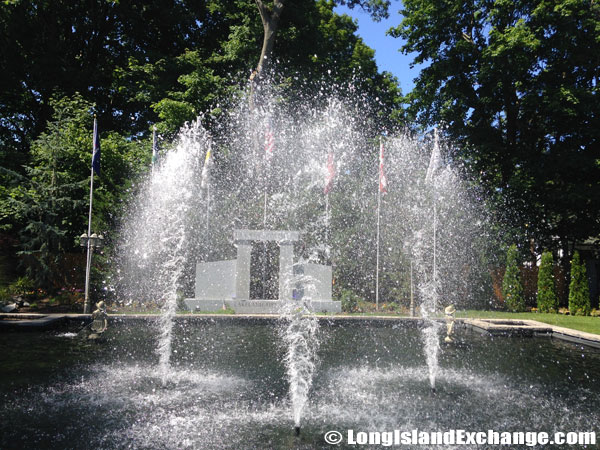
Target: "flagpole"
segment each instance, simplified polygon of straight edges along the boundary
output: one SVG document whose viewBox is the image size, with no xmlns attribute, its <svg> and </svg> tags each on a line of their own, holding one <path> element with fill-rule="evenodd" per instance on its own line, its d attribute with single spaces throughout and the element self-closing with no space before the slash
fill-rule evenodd
<svg viewBox="0 0 600 450">
<path fill-rule="evenodd" d="M 153 125 L 152 142 L 152 174 L 154 174 L 155 167 L 156 163 L 156 156 L 157 158 L 156 151 L 156 125 Z"/>
<path fill-rule="evenodd" d="M 329 213 L 329 194 L 328 192 L 325 196 L 325 237 L 326 253 L 326 257 L 327 261 L 328 263 L 330 250 L 329 243 L 329 220 L 330 222 Z"/>
<path fill-rule="evenodd" d="M 410 316 L 413 317 L 415 316 L 414 292 L 413 277 L 413 262 L 411 258 L 410 265 Z"/>
<path fill-rule="evenodd" d="M 208 184 L 207 189 L 207 196 L 206 215 L 206 227 L 207 233 L 209 230 L 210 208 L 210 184 Z"/>
<path fill-rule="evenodd" d="M 333 152 L 329 152 L 327 160 L 327 172 L 328 172 L 324 187 L 325 201 L 325 251 L 326 263 L 328 263 L 330 259 L 330 245 L 329 241 L 330 227 L 330 216 L 329 193 L 333 186 L 334 179 L 335 173 L 334 154 Z"/>
<path fill-rule="evenodd" d="M 376 247 L 376 310 L 379 311 L 379 275 L 380 253 L 380 217 L 381 195 L 381 177 L 382 173 L 381 168 L 381 149 L 380 151 L 380 166 L 378 179 L 379 181 L 378 186 L 377 209 L 377 224 Z M 381 147 L 381 136 L 380 138 L 380 149 Z"/>
<path fill-rule="evenodd" d="M 434 206 L 433 229 L 433 276 L 434 298 L 434 313 L 437 308 L 437 275 L 436 252 L 437 230 L 437 206 L 435 196 L 435 185 L 434 187 Z"/>
<path fill-rule="evenodd" d="M 210 213 L 210 194 L 211 190 L 210 189 L 211 185 L 210 174 L 207 167 L 206 184 L 207 191 L 206 212 L 206 229 L 208 234 L 209 229 Z M 208 147 L 208 154 L 210 155 L 208 163 L 205 160 L 205 164 L 211 164 L 212 158 L 212 139 L 209 138 Z"/>
<path fill-rule="evenodd" d="M 267 149 L 265 149 L 264 160 L 265 158 L 265 164 L 264 175 L 265 173 L 264 182 L 263 205 L 263 230 L 266 230 L 267 226 L 267 200 L 268 202 L 267 188 L 269 176 L 268 172 L 269 166 L 269 160 L 267 152 Z M 262 274 L 262 298 L 266 300 L 266 280 L 267 258 L 267 243 L 265 240 L 263 243 L 263 251 Z"/>
<path fill-rule="evenodd" d="M 433 201 L 434 205 L 433 228 L 433 278 L 434 300 L 434 313 L 437 308 L 437 269 L 436 258 L 437 236 L 437 191 L 436 186 L 435 179 L 436 178 L 432 177 L 433 187 Z M 434 130 L 434 138 L 436 146 L 438 143 L 438 137 L 437 126 Z"/>
<path fill-rule="evenodd" d="M 85 281 L 84 304 L 84 314 L 89 314 L 91 311 L 91 307 L 89 299 L 89 291 L 92 251 L 93 252 L 91 234 L 92 210 L 93 198 L 94 176 L 93 163 L 91 169 L 90 184 L 89 207 L 88 221 L 87 244 L 87 251 L 86 270 Z M 95 141 L 97 133 L 97 120 L 94 115 L 93 148 L 95 145 Z"/>
<path fill-rule="evenodd" d="M 266 182 L 265 182 L 264 201 L 264 205 L 263 224 L 263 229 L 265 229 L 266 231 L 267 223 L 267 191 Z"/>
</svg>

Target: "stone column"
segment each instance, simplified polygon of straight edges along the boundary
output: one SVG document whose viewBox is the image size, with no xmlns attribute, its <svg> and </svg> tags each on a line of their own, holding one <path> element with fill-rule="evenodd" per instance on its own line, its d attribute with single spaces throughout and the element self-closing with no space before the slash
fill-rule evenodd
<svg viewBox="0 0 600 450">
<path fill-rule="evenodd" d="M 280 241 L 279 244 L 280 249 L 279 262 L 279 300 L 284 301 L 293 300 L 293 287 L 292 283 L 293 279 L 293 241 Z"/>
<path fill-rule="evenodd" d="M 235 242 L 237 249 L 237 256 L 235 274 L 235 284 L 236 300 L 249 300 L 250 296 L 250 267 L 251 261 L 252 241 L 239 240 Z"/>
</svg>

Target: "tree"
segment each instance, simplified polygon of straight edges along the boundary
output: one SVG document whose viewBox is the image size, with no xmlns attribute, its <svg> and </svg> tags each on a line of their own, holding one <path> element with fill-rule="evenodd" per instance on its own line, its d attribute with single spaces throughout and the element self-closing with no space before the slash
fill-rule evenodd
<svg viewBox="0 0 600 450">
<path fill-rule="evenodd" d="M 454 158 L 463 161 L 470 169 L 471 176 L 484 186 L 500 207 L 511 210 L 526 238 L 534 238 L 540 247 L 557 248 L 556 237 L 566 256 L 574 241 L 583 240 L 597 233 L 600 213 L 600 104 L 597 99 L 600 89 L 600 55 L 596 50 L 600 41 L 600 4 L 592 0 L 519 0 L 515 1 L 405 0 L 402 12 L 404 20 L 391 34 L 407 39 L 402 51 L 417 53 L 413 63 L 424 65 L 416 81 L 416 87 L 410 95 L 410 113 L 424 125 L 444 123 L 448 134 L 457 144 Z"/>
<path fill-rule="evenodd" d="M 29 146 L 43 130 L 52 113 L 49 98 L 74 95 L 78 91 L 86 101 L 93 103 L 104 130 L 113 130 L 125 135 L 148 136 L 151 124 L 160 119 L 159 132 L 173 135 L 184 122 L 195 119 L 199 114 L 213 110 L 217 118 L 230 99 L 239 94 L 238 87 L 246 85 L 250 72 L 254 69 L 264 31 L 255 1 L 193 0 L 156 0 L 140 3 L 95 0 L 86 5 L 75 2 L 36 0 L 0 2 L 0 63 L 5 69 L 0 84 L 0 165 L 21 172 L 21 166 L 29 162 Z M 340 78 L 347 82 L 355 69 L 357 77 L 372 81 L 383 104 L 399 103 L 400 97 L 397 83 L 390 77 L 378 73 L 373 60 L 373 53 L 355 34 L 356 28 L 351 19 L 332 14 L 335 3 L 331 1 L 278 1 L 285 5 L 277 22 L 277 41 L 274 56 L 290 69 L 311 74 L 312 78 L 320 78 L 334 67 L 340 68 Z M 386 15 L 388 0 L 339 0 L 341 4 L 361 7 L 377 17 Z M 273 26 L 273 1 L 260 1 Z M 328 27 L 333 34 L 325 35 L 323 27 Z M 337 52 L 329 56 L 333 42 Z M 334 83 L 341 81 L 334 76 L 329 79 Z"/>
<path fill-rule="evenodd" d="M 150 123 L 155 122 L 157 117 L 150 105 L 164 97 L 177 81 L 176 59 L 188 48 L 203 48 L 212 49 L 210 31 L 213 20 L 208 17 L 207 3 L 196 0 L 155 0 L 143 2 L 123 2 L 108 0 L 95 0 L 85 3 L 60 0 L 51 2 L 46 0 L 0 2 L 0 65 L 4 68 L 0 83 L 0 165 L 23 173 L 21 166 L 29 163 L 29 145 L 41 134 L 53 113 L 51 98 L 74 95 L 77 91 L 87 101 L 96 105 L 96 111 L 105 129 L 133 135 L 148 133 Z"/>
<path fill-rule="evenodd" d="M 357 27 L 349 16 L 334 14 L 335 2 L 322 0 L 312 2 L 300 1 L 286 1 L 279 12 L 277 30 L 268 46 L 264 45 L 265 31 L 255 0 L 232 2 L 215 0 L 211 3 L 210 16 L 205 21 L 210 30 L 212 40 L 209 46 L 188 49 L 176 59 L 177 80 L 167 94 L 152 105 L 161 120 L 159 131 L 175 134 L 183 122 L 193 120 L 204 111 L 208 127 L 220 121 L 224 112 L 246 92 L 249 73 L 257 72 L 256 61 L 258 50 L 266 46 L 272 53 L 261 56 L 260 61 L 266 60 L 277 61 L 277 65 L 262 66 L 260 76 L 254 75 L 252 99 L 264 83 L 264 89 L 260 95 L 265 98 L 274 91 L 276 96 L 290 102 L 292 112 L 322 106 L 332 94 L 369 100 L 370 107 L 369 116 L 380 119 L 389 130 L 404 125 L 403 98 L 396 78 L 388 73 L 379 73 L 374 58 L 374 52 L 356 34 Z M 273 2 L 262 2 L 267 14 L 273 14 Z M 385 2 L 351 2 L 358 6 L 367 8 L 371 5 Z M 383 14 L 383 6 L 372 9 L 375 14 Z"/>
<path fill-rule="evenodd" d="M 254 75 L 259 80 L 264 69 L 270 65 L 277 32 L 284 7 L 288 2 L 283 0 L 273 0 L 272 6 L 268 7 L 266 3 L 261 0 L 255 0 L 259 12 L 263 27 L 263 42 L 259 60 Z M 342 0 L 338 2 L 343 5 L 345 4 L 352 8 L 358 5 L 370 13 L 376 21 L 388 16 L 389 0 L 354 0 L 346 1 Z M 297 7 L 302 3 L 290 1 L 292 8 Z M 331 1 L 329 5 L 334 4 Z"/>
<path fill-rule="evenodd" d="M 519 312 L 525 310 L 525 303 L 522 283 L 520 273 L 520 266 L 518 260 L 518 251 L 516 245 L 512 244 L 508 249 L 506 263 L 506 269 L 503 280 L 502 287 L 502 291 L 506 306 L 510 311 Z"/>
<path fill-rule="evenodd" d="M 588 281 L 585 264 L 580 258 L 579 252 L 575 251 L 573 257 L 571 264 L 571 281 L 569 287 L 569 310 L 572 315 L 589 315 L 591 307 L 590 304 L 590 297 Z"/>
<path fill-rule="evenodd" d="M 556 290 L 553 269 L 554 271 L 554 262 L 552 253 L 548 251 L 544 251 L 542 254 L 538 275 L 537 304 L 539 312 L 557 312 L 559 304 Z"/>
<path fill-rule="evenodd" d="M 25 175 L 4 168 L 3 173 L 9 180 L 5 188 L 7 196 L 0 201 L 1 227 L 14 231 L 18 235 L 20 261 L 27 275 L 35 281 L 38 287 L 50 290 L 63 286 L 66 278 L 62 261 L 64 256 L 78 247 L 78 236 L 87 229 L 87 219 L 92 140 L 92 113 L 94 106 L 76 94 L 71 98 L 52 99 L 51 104 L 54 110 L 53 119 L 47 125 L 47 129 L 32 144 L 32 163 L 25 168 Z M 148 163 L 150 150 L 146 151 L 147 157 L 139 157 L 139 144 L 108 133 L 102 143 L 102 177 L 97 180 L 94 196 L 94 229 L 102 232 L 116 227 L 119 216 L 118 205 L 127 194 L 128 189 L 139 170 L 139 165 L 144 162 Z"/>
<path fill-rule="evenodd" d="M 48 124 L 48 128 L 32 145 L 32 165 L 26 166 L 26 177 L 12 171 L 13 185 L 8 197 L 2 204 L 12 208 L 15 214 L 11 222 L 20 222 L 19 233 L 21 261 L 28 276 L 35 281 L 38 287 L 51 289 L 60 278 L 56 276 L 59 270 L 61 256 L 73 247 L 74 236 L 68 233 L 69 229 L 83 214 L 85 207 L 85 177 L 76 175 L 82 173 L 85 166 L 79 155 L 79 148 L 85 142 L 84 127 L 92 105 L 78 97 L 71 101 L 52 101 L 55 111 L 54 120 Z"/>
</svg>

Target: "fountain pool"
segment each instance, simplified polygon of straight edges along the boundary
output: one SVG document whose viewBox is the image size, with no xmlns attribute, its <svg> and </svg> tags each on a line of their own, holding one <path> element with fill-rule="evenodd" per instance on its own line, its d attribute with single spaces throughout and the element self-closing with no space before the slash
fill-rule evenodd
<svg viewBox="0 0 600 450">
<path fill-rule="evenodd" d="M 171 364 L 164 383 L 155 348 L 158 330 L 149 320 L 113 320 L 102 344 L 78 339 L 71 330 L 29 333 L 3 333 L 5 345 L 0 356 L 0 448 L 105 449 L 122 448 L 169 449 L 194 448 L 288 448 L 292 449 L 345 448 L 345 441 L 335 447 L 324 442 L 325 433 L 334 429 L 346 436 L 347 430 L 364 431 L 420 430 L 437 431 L 460 429 L 471 431 L 599 431 L 600 351 L 546 338 L 487 337 L 460 327 L 456 345 L 441 345 L 435 395 L 431 390 L 420 330 L 421 320 L 320 319 L 317 363 L 299 437 L 294 436 L 284 357 L 287 349 L 278 336 L 281 320 L 221 316 L 212 318 L 176 317 L 173 329 Z"/>
</svg>

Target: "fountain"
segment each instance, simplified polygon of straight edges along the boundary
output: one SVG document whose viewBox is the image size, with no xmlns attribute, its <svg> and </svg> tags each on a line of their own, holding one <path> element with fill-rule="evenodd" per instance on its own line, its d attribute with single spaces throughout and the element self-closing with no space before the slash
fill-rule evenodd
<svg viewBox="0 0 600 450">
<path fill-rule="evenodd" d="M 284 329 L 292 324 L 274 319 L 240 319 L 224 316 L 220 318 L 176 319 L 173 329 L 171 369 L 167 384 L 163 384 L 154 350 L 159 331 L 149 323 L 111 320 L 104 345 L 96 345 L 61 333 L 8 333 L 3 336 L 11 343 L 3 351 L 0 390 L 0 443 L 2 448 L 147 448 L 151 449 L 210 448 L 326 448 L 325 432 L 340 431 L 345 438 L 348 431 L 446 431 L 454 429 L 473 431 L 597 431 L 600 358 L 598 351 L 540 337 L 522 338 L 493 338 L 460 328 L 461 347 L 445 346 L 439 356 L 440 371 L 436 380 L 436 396 L 431 393 L 418 323 L 319 320 L 319 347 L 302 346 L 301 351 L 316 351 L 317 360 L 305 405 L 300 409 L 302 436 L 294 438 L 295 412 L 289 392 L 288 343 L 281 340 Z"/>
<path fill-rule="evenodd" d="M 334 298 L 347 290 L 366 298 L 375 299 L 377 172 L 376 148 L 380 129 L 362 118 L 360 105 L 322 98 L 322 106 L 302 109 L 296 114 L 282 102 L 267 102 L 250 118 L 245 102 L 209 135 L 203 126 L 205 119 L 186 125 L 151 177 L 140 185 L 123 224 L 123 238 L 114 265 L 119 269 L 108 283 L 121 300 L 161 312 L 160 316 L 112 320 L 102 335 L 106 345 L 93 345 L 68 333 L 11 334 L 2 355 L 4 371 L 0 374 L 0 448 L 21 448 L 328 448 L 332 435 L 362 439 L 369 432 L 444 432 L 453 430 L 516 432 L 525 431 L 596 431 L 599 418 L 595 401 L 599 394 L 600 353 L 592 349 L 545 338 L 489 338 L 453 322 L 447 334 L 456 344 L 440 346 L 443 323 L 438 316 L 449 304 L 461 307 L 488 301 L 482 289 L 490 230 L 481 203 L 450 168 L 436 168 L 432 183 L 426 175 L 432 147 L 439 146 L 390 131 L 385 138 L 388 193 L 381 197 L 381 300 L 408 300 L 412 269 L 421 318 L 393 320 L 320 316 L 315 313 L 340 310 Z M 279 314 L 263 316 L 176 314 L 177 310 L 216 311 L 224 308 L 238 312 Z M 262 136 L 268 127 L 270 154 L 267 158 Z M 268 297 L 265 281 L 276 287 Z"/>
</svg>

